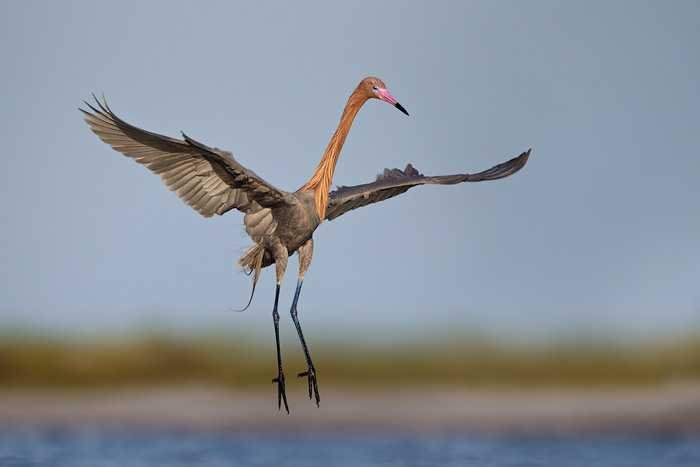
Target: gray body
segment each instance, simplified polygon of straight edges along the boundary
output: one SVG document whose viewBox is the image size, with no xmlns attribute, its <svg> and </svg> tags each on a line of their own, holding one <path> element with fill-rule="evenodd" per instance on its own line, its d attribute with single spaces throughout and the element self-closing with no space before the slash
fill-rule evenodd
<svg viewBox="0 0 700 467">
<path fill-rule="evenodd" d="M 299 277 L 303 278 L 311 262 L 313 243 L 312 235 L 321 223 L 315 208 L 313 192 L 305 191 L 306 192 L 288 193 L 289 197 L 286 204 L 271 209 L 269 214 L 271 221 L 264 227 L 261 242 L 265 251 L 261 267 L 265 267 L 273 263 L 276 263 L 276 275 L 279 284 L 285 271 L 288 256 L 296 252 L 299 252 Z"/>
</svg>

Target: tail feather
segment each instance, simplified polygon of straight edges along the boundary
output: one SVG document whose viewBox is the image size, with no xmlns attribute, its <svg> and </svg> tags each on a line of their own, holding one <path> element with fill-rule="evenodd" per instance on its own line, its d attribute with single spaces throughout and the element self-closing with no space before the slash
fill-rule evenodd
<svg viewBox="0 0 700 467">
<path fill-rule="evenodd" d="M 249 301 L 245 308 L 236 311 L 245 311 L 250 305 L 252 301 L 257 283 L 262 267 L 265 250 L 262 244 L 258 243 L 245 253 L 237 262 L 246 272 L 246 274 L 254 273 L 253 278 L 253 287 Z"/>
</svg>

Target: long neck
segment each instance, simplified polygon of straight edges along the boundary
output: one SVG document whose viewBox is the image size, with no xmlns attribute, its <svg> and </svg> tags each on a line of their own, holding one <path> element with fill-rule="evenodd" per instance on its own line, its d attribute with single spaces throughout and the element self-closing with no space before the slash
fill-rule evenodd
<svg viewBox="0 0 700 467">
<path fill-rule="evenodd" d="M 368 99 L 364 93 L 360 93 L 359 86 L 350 97 L 342 114 L 340 122 L 316 170 L 310 180 L 298 191 L 303 191 L 314 190 L 316 205 L 320 221 L 322 222 L 324 218 L 329 193 L 335 168 L 342 148 L 355 116 L 361 107 Z"/>
</svg>

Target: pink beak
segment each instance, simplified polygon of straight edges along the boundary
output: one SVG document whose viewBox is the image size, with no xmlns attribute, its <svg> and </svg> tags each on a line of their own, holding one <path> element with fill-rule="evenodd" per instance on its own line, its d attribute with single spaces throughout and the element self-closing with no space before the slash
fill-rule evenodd
<svg viewBox="0 0 700 467">
<path fill-rule="evenodd" d="M 394 105 L 398 102 L 391 96 L 389 92 L 381 88 L 376 91 L 380 98 L 385 101 L 393 105 Z"/>
<path fill-rule="evenodd" d="M 407 111 L 391 96 L 389 92 L 383 89 L 379 88 L 375 92 L 377 93 L 380 99 L 391 104 L 404 113 L 404 114 L 409 115 Z"/>
</svg>

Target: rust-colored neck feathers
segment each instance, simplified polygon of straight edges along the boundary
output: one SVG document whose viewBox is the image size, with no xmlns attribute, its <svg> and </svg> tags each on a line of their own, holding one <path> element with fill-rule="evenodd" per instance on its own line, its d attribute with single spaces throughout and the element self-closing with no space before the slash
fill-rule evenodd
<svg viewBox="0 0 700 467">
<path fill-rule="evenodd" d="M 315 172 L 311 178 L 299 191 L 303 191 L 314 190 L 316 205 L 320 222 L 324 220 L 328 197 L 336 164 L 340 153 L 355 116 L 362 106 L 369 98 L 359 85 L 351 95 L 342 114 L 340 123 L 337 128 L 335 133 L 331 139 L 325 152 Z"/>
</svg>

